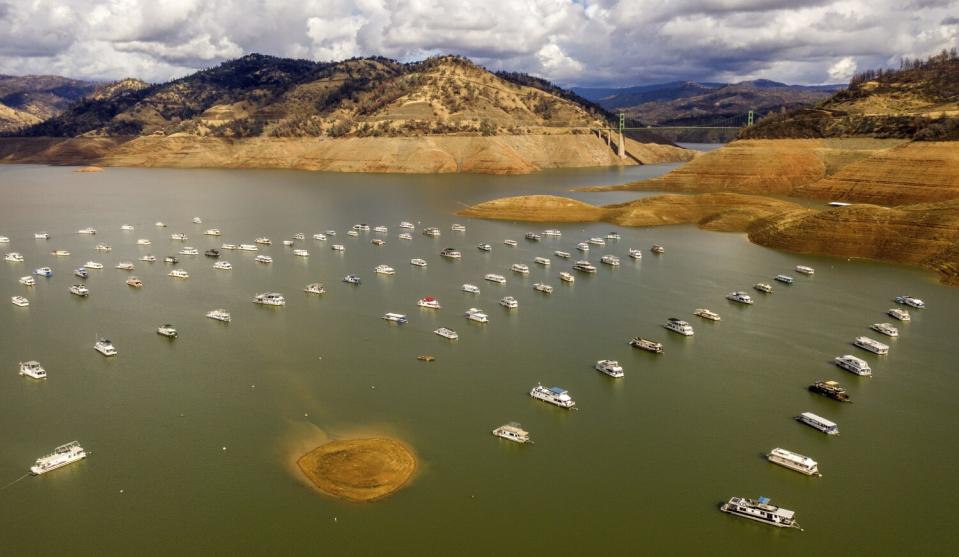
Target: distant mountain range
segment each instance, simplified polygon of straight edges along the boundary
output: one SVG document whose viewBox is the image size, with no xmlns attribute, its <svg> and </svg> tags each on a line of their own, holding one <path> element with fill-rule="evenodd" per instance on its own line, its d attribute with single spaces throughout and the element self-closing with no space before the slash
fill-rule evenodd
<svg viewBox="0 0 959 557">
<path fill-rule="evenodd" d="M 624 113 L 632 120 L 641 125 L 670 126 L 723 125 L 738 118 L 745 122 L 745 114 L 752 110 L 756 118 L 769 113 L 813 105 L 841 89 L 845 85 L 789 85 L 769 80 L 761 79 L 734 83 L 679 81 L 623 88 L 572 88 L 575 93 L 611 111 Z"/>
</svg>

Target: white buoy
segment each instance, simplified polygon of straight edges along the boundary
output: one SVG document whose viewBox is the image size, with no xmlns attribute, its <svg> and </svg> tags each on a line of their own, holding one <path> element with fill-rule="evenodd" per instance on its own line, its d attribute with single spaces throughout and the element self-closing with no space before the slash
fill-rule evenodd
<svg viewBox="0 0 959 557">
<path fill-rule="evenodd" d="M 224 445 L 222 448 L 223 451 L 226 451 L 227 449 L 226 445 L 225 447 Z"/>
</svg>

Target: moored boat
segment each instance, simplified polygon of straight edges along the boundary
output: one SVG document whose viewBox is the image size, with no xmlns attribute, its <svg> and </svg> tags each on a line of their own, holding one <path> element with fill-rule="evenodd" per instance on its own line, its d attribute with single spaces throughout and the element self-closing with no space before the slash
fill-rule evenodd
<svg viewBox="0 0 959 557">
<path fill-rule="evenodd" d="M 733 497 L 721 505 L 720 510 L 724 512 L 773 526 L 780 527 L 801 529 L 795 519 L 795 512 L 771 505 L 769 498 L 761 497 L 755 500 L 737 497 Z"/>
<path fill-rule="evenodd" d="M 559 250 L 555 250 L 553 254 L 562 259 L 570 259 L 572 255 L 568 252 L 563 251 Z"/>
<path fill-rule="evenodd" d="M 253 302 L 261 305 L 278 306 L 284 306 L 286 302 L 285 298 L 282 294 L 274 292 L 257 293 L 253 299 Z"/>
<path fill-rule="evenodd" d="M 461 288 L 461 291 L 473 294 L 480 294 L 480 288 L 474 284 L 464 283 Z"/>
<path fill-rule="evenodd" d="M 663 346 L 661 343 L 640 337 L 635 337 L 629 341 L 630 346 L 647 351 L 659 354 L 663 353 Z"/>
<path fill-rule="evenodd" d="M 100 353 L 104 356 L 109 357 L 116 356 L 118 353 L 118 351 L 110 340 L 104 338 L 100 338 L 95 342 L 94 349 Z"/>
<path fill-rule="evenodd" d="M 30 472 L 34 475 L 40 475 L 65 466 L 86 458 L 87 454 L 83 448 L 77 441 L 74 441 L 55 448 L 52 452 L 37 459 L 34 465 L 30 467 Z"/>
<path fill-rule="evenodd" d="M 139 288 L 143 286 L 143 282 L 138 278 L 134 276 L 135 277 L 130 277 L 126 280 L 126 284 L 134 288 Z"/>
<path fill-rule="evenodd" d="M 582 260 L 577 262 L 573 265 L 573 269 L 584 273 L 591 274 L 596 273 L 597 271 L 596 267 L 586 260 Z"/>
<path fill-rule="evenodd" d="M 911 317 L 908 311 L 898 308 L 892 308 L 887 311 L 887 315 L 901 321 L 910 321 Z"/>
<path fill-rule="evenodd" d="M 223 309 L 215 309 L 206 313 L 205 316 L 211 319 L 229 323 L 232 319 L 230 313 Z"/>
<path fill-rule="evenodd" d="M 595 369 L 611 377 L 618 378 L 624 377 L 624 372 L 622 367 L 618 361 L 604 359 L 596 362 Z"/>
<path fill-rule="evenodd" d="M 374 269 L 374 273 L 389 276 L 395 275 L 395 269 L 388 265 L 382 264 L 375 267 Z"/>
<path fill-rule="evenodd" d="M 773 289 L 771 285 L 763 282 L 759 282 L 754 285 L 754 289 L 761 292 L 766 293 L 772 293 Z"/>
<path fill-rule="evenodd" d="M 892 337 L 898 337 L 899 333 L 898 329 L 889 323 L 874 323 L 869 327 L 873 330 L 887 336 Z"/>
<path fill-rule="evenodd" d="M 697 316 L 701 317 L 708 320 L 716 321 L 720 321 L 721 319 L 720 315 L 708 309 L 704 308 L 697 308 L 693 313 Z"/>
<path fill-rule="evenodd" d="M 794 268 L 796 272 L 807 275 L 814 275 L 815 269 L 809 266 L 802 265 L 798 265 Z"/>
<path fill-rule="evenodd" d="M 43 367 L 36 361 L 19 362 L 19 376 L 26 376 L 35 379 L 43 379 L 47 378 L 47 373 Z"/>
<path fill-rule="evenodd" d="M 446 248 L 439 253 L 443 257 L 454 259 L 458 259 L 462 257 L 461 252 L 453 248 Z"/>
<path fill-rule="evenodd" d="M 567 409 L 571 409 L 575 406 L 575 402 L 566 390 L 560 387 L 545 387 L 540 384 L 532 388 L 529 394 L 532 398 Z"/>
<path fill-rule="evenodd" d="M 529 274 L 529 269 L 528 265 L 520 263 L 515 263 L 511 265 L 510 269 L 514 272 L 521 274 Z"/>
<path fill-rule="evenodd" d="M 502 284 L 506 284 L 506 278 L 501 275 L 490 273 L 484 276 L 484 279 L 488 281 L 497 283 Z"/>
<path fill-rule="evenodd" d="M 535 257 L 534 260 L 535 263 L 545 266 L 549 266 L 551 265 L 551 261 L 549 258 L 543 257 Z"/>
<path fill-rule="evenodd" d="M 925 305 L 923 300 L 907 295 L 899 296 L 895 298 L 896 303 L 902 304 L 918 309 L 925 309 Z"/>
<path fill-rule="evenodd" d="M 217 270 L 232 270 L 232 264 L 229 262 L 224 260 L 222 261 L 218 261 L 214 263 L 213 268 Z"/>
<path fill-rule="evenodd" d="M 784 467 L 809 476 L 821 476 L 817 462 L 809 457 L 781 448 L 773 448 L 766 456 L 769 461 Z"/>
<path fill-rule="evenodd" d="M 774 277 L 774 280 L 786 284 L 793 284 L 795 279 L 789 275 L 779 274 Z"/>
<path fill-rule="evenodd" d="M 427 261 L 423 259 L 419 258 L 414 258 L 410 260 L 410 264 L 414 266 L 421 267 L 427 267 L 428 265 Z"/>
<path fill-rule="evenodd" d="M 69 287 L 69 292 L 80 297 L 85 297 L 89 295 L 89 289 L 84 285 L 80 284 L 76 284 Z"/>
<path fill-rule="evenodd" d="M 502 298 L 499 302 L 500 305 L 505 307 L 508 309 L 517 309 L 519 306 L 518 300 L 511 296 L 507 296 Z"/>
<path fill-rule="evenodd" d="M 663 326 L 668 330 L 685 336 L 692 336 L 694 333 L 692 326 L 687 322 L 678 318 L 670 317 Z"/>
<path fill-rule="evenodd" d="M 431 296 L 427 296 L 418 300 L 417 305 L 424 308 L 431 309 L 441 309 L 441 306 L 439 302 L 435 297 Z"/>
<path fill-rule="evenodd" d="M 481 310 L 477 308 L 469 308 L 464 315 L 468 320 L 475 321 L 481 323 L 488 323 L 488 317 L 486 313 Z"/>
<path fill-rule="evenodd" d="M 265 264 L 271 264 L 273 261 L 272 257 L 267 255 L 257 255 L 254 259 L 255 262 Z"/>
<path fill-rule="evenodd" d="M 25 307 L 29 306 L 29 301 L 26 297 L 17 295 L 11 297 L 11 303 L 19 307 Z"/>
<path fill-rule="evenodd" d="M 458 339 L 458 333 L 451 329 L 445 327 L 441 327 L 433 331 L 434 333 L 447 339 L 454 340 Z"/>
<path fill-rule="evenodd" d="M 659 245 L 653 245 L 651 249 L 652 252 L 656 254 L 661 254 L 665 253 L 665 249 L 663 246 Z"/>
<path fill-rule="evenodd" d="M 829 435 L 839 435 L 839 430 L 837 424 L 827 419 L 810 412 L 804 412 L 795 418 L 796 420 L 822 432 Z"/>
<path fill-rule="evenodd" d="M 175 338 L 179 335 L 176 329 L 172 324 L 164 324 L 157 328 L 157 334 L 170 338 Z"/>
<path fill-rule="evenodd" d="M 357 285 L 361 283 L 360 277 L 354 274 L 348 274 L 343 278 L 343 282 L 348 284 Z"/>
<path fill-rule="evenodd" d="M 324 285 L 321 283 L 311 283 L 304 288 L 304 292 L 312 294 L 324 294 L 326 291 Z"/>
<path fill-rule="evenodd" d="M 180 268 L 179 269 L 175 269 L 169 272 L 168 276 L 175 278 L 182 279 L 188 279 L 190 276 L 188 272 L 184 269 Z"/>
<path fill-rule="evenodd" d="M 740 291 L 736 291 L 725 295 L 728 300 L 740 303 L 749 305 L 755 303 L 750 296 L 744 292 Z"/>
<path fill-rule="evenodd" d="M 561 272 L 559 275 L 560 279 L 564 282 L 569 283 L 575 282 L 575 276 L 568 272 Z"/>
<path fill-rule="evenodd" d="M 533 443 L 531 439 L 528 431 L 522 429 L 519 423 L 515 422 L 511 422 L 502 426 L 495 428 L 492 432 L 493 435 L 507 440 L 522 444 Z"/>
<path fill-rule="evenodd" d="M 512 247 L 516 247 L 518 244 L 518 242 L 514 240 L 510 239 L 505 239 L 503 242 L 504 244 Z"/>
<path fill-rule="evenodd" d="M 538 282 L 533 284 L 533 289 L 539 292 L 546 294 L 552 294 L 553 290 L 553 287 L 547 284 Z"/>
<path fill-rule="evenodd" d="M 408 322 L 407 317 L 403 314 L 389 312 L 383 315 L 382 319 L 399 324 L 404 324 Z"/>
<path fill-rule="evenodd" d="M 845 389 L 837 381 L 819 381 L 807 387 L 809 391 L 838 401 L 847 402 L 851 402 L 850 398 Z"/>
<path fill-rule="evenodd" d="M 884 355 L 888 354 L 889 346 L 866 336 L 861 336 L 856 338 L 853 344 L 858 347 L 878 355 Z"/>
<path fill-rule="evenodd" d="M 862 376 L 872 376 L 872 370 L 866 361 L 848 354 L 834 358 L 835 365 L 854 374 Z"/>
<path fill-rule="evenodd" d="M 605 255 L 601 257 L 601 263 L 603 263 L 612 266 L 620 266 L 621 263 L 619 257 L 612 255 Z"/>
</svg>

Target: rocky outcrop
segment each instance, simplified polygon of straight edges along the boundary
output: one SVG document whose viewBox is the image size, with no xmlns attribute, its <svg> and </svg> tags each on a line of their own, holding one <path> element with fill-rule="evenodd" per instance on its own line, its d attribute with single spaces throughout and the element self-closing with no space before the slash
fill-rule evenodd
<svg viewBox="0 0 959 557">
<path fill-rule="evenodd" d="M 51 138 L 0 138 L 0 162 L 141 167 L 218 168 L 270 168 L 354 172 L 444 173 L 457 172 L 500 174 L 525 174 L 545 169 L 588 167 L 637 164 L 631 159 L 621 160 L 596 136 L 588 134 L 514 135 L 484 137 L 478 136 L 367 137 L 363 138 L 257 138 L 235 139 L 176 134 L 170 136 Z M 634 143 L 630 145 L 630 153 L 644 162 L 682 161 L 694 155 L 688 150 L 677 147 Z"/>
</svg>

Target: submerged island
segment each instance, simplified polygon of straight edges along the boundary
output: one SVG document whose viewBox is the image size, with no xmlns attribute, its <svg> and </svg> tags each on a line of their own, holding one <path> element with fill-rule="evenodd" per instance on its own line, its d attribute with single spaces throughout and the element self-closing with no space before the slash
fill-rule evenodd
<svg viewBox="0 0 959 557">
<path fill-rule="evenodd" d="M 400 489 L 409 481 L 416 469 L 416 460 L 412 450 L 399 441 L 387 438 L 366 438 L 334 441 L 321 445 L 297 459 L 297 466 L 316 488 L 327 494 L 357 502 L 366 502 L 381 499 Z"/>
</svg>

